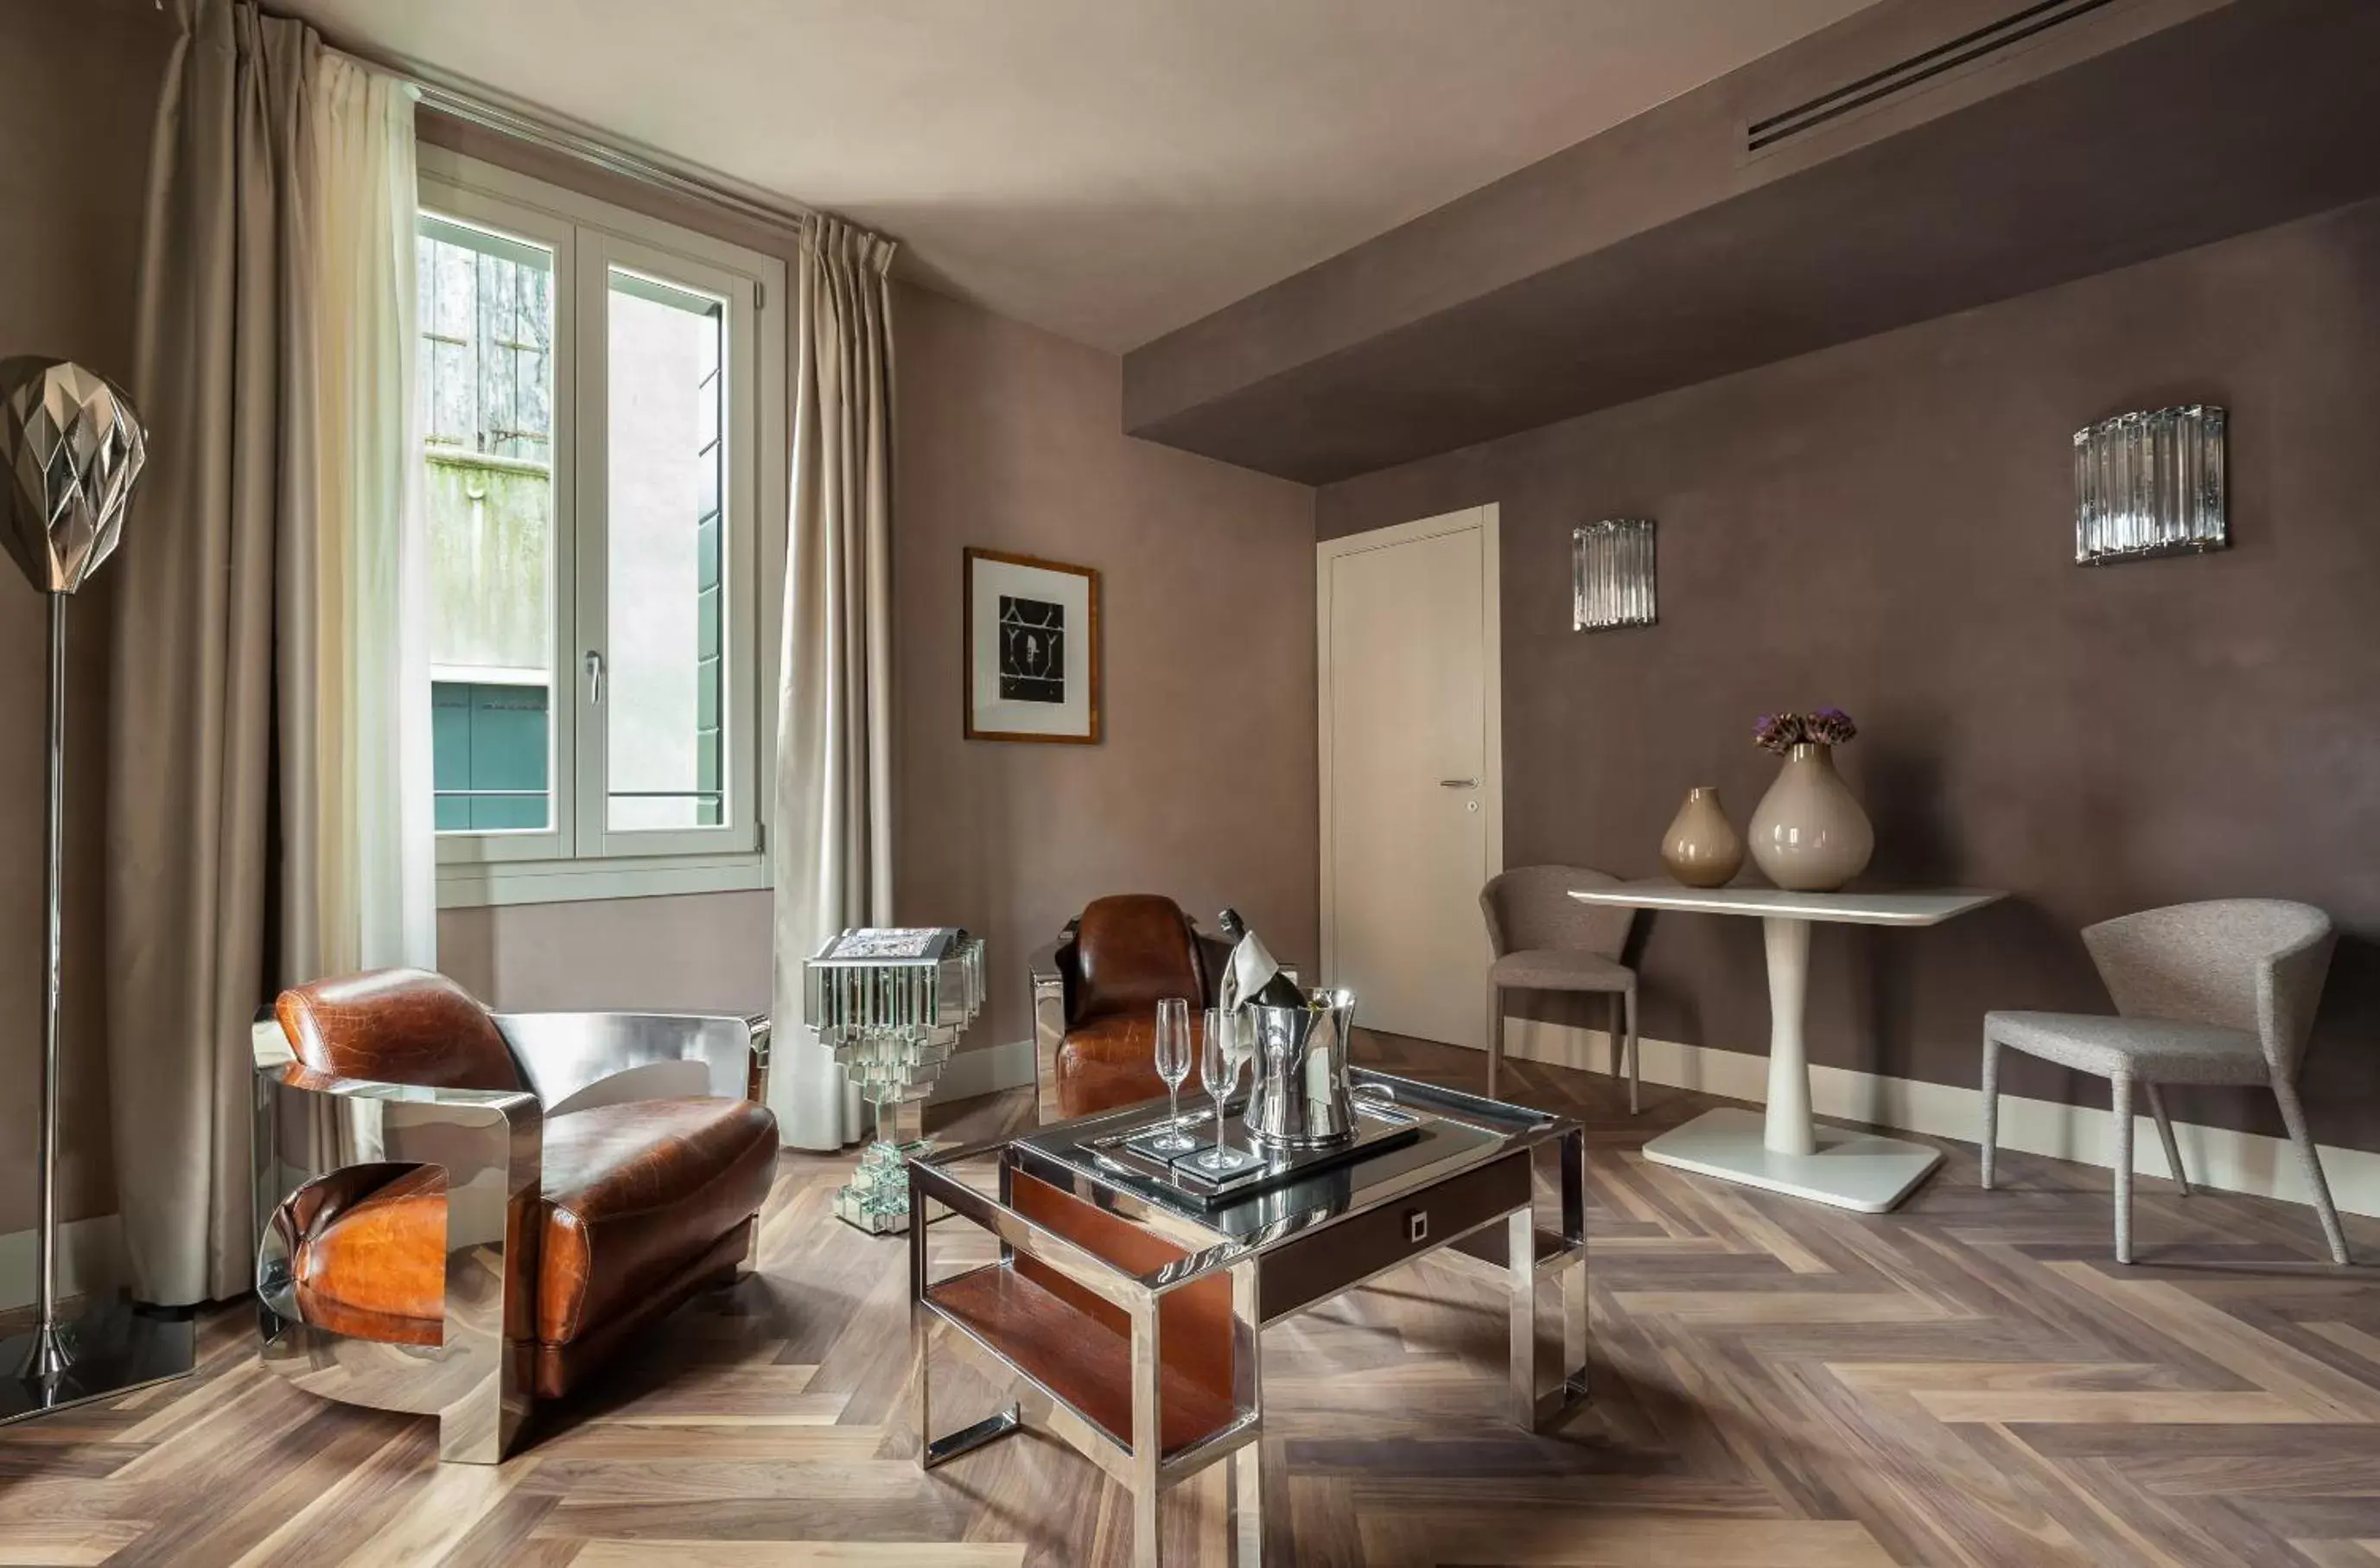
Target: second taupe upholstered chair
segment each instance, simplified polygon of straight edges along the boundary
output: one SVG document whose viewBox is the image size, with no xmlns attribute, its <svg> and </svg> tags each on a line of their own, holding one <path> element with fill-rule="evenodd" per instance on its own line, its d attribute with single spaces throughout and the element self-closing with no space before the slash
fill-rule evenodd
<svg viewBox="0 0 2380 1568">
<path fill-rule="evenodd" d="M 1505 990 L 1522 990 L 1602 993 L 1610 999 L 1615 1077 L 1624 1052 L 1632 1114 L 1638 1109 L 1635 973 L 1619 961 L 1634 921 L 1635 910 L 1583 904 L 1567 896 L 1572 888 L 1614 885 L 1620 879 L 1600 870 L 1557 865 L 1514 868 L 1489 880 L 1480 899 L 1495 959 L 1489 973 L 1488 1095 L 1497 1095 L 1503 1051 Z"/>
<path fill-rule="evenodd" d="M 2001 1045 L 2110 1079 L 2118 1145 L 2115 1177 L 2115 1256 L 2129 1264 L 2134 1083 L 2143 1087 L 2173 1175 L 2189 1191 L 2176 1141 L 2157 1088 L 2160 1084 L 2270 1085 L 2308 1182 L 2333 1258 L 2347 1264 L 2348 1247 L 2295 1088 L 2337 936 L 2325 913 L 2308 905 L 2275 900 L 2224 900 L 2158 908 L 2112 919 L 2084 930 L 2082 938 L 2120 1016 L 1993 1011 L 1984 1026 L 1982 1185 L 1993 1186 L 1998 1049 Z"/>
</svg>

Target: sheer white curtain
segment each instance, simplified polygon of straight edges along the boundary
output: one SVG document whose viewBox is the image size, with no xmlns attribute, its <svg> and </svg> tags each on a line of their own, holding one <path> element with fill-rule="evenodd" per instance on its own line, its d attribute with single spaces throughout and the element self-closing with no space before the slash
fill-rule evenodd
<svg viewBox="0 0 2380 1568">
<path fill-rule="evenodd" d="M 801 962 L 842 928 L 892 920 L 890 561 L 892 362 L 889 273 L 894 244 L 830 218 L 811 218 L 804 226 L 795 286 L 794 468 L 780 675 L 778 747 L 774 790 L 775 881 L 772 1007 L 778 1027 L 769 1098 L 787 1145 L 820 1149 L 840 1148 L 861 1134 L 859 1098 L 801 1020 Z"/>
<path fill-rule="evenodd" d="M 247 0 L 176 0 L 184 32 L 164 76 L 152 154 L 133 391 L 151 430 L 151 458 L 115 578 L 107 787 L 109 1050 L 117 1186 L 134 1287 L 142 1299 L 174 1305 L 237 1295 L 252 1287 L 249 1027 L 255 1010 L 283 985 L 347 967 L 432 958 L 431 806 L 426 775 L 429 689 L 415 673 L 419 544 L 412 418 L 412 107 L 402 88 L 331 52 L 302 23 L 264 15 Z"/>
<path fill-rule="evenodd" d="M 292 972 L 308 977 L 392 966 L 435 966 L 434 857 L 425 527 L 417 375 L 414 103 L 407 86 L 334 51 L 322 51 L 308 104 L 318 153 L 313 205 L 317 248 L 318 517 L 311 530 L 298 529 L 290 559 L 302 562 L 307 539 L 314 544 L 313 579 L 289 599 L 285 620 L 305 626 L 310 610 L 314 684 L 283 684 L 284 736 L 311 735 L 298 764 L 312 767 L 310 821 L 291 824 L 289 883 L 310 875 L 313 920 L 293 922 L 287 956 Z"/>
</svg>

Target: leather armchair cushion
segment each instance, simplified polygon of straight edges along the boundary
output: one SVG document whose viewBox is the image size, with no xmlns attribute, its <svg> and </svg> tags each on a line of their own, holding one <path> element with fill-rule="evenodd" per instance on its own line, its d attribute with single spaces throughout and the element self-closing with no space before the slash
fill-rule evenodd
<svg viewBox="0 0 2380 1568">
<path fill-rule="evenodd" d="M 396 1343 L 435 1345 L 442 1342 L 445 1173 L 442 1167 L 417 1166 L 312 1223 L 296 1258 L 298 1298 L 305 1320 L 336 1332 Z"/>
<path fill-rule="evenodd" d="M 1201 954 L 1192 927 L 1176 904 L 1162 895 L 1133 894 L 1099 898 L 1087 906 L 1078 919 L 1073 951 L 1074 983 L 1069 1000 L 1070 1024 L 1122 1014 L 1149 1015 L 1160 998 L 1184 997 L 1196 1011 L 1207 992 Z"/>
<path fill-rule="evenodd" d="M 767 1108 L 739 1100 L 698 1098 L 638 1101 L 568 1113 L 548 1123 L 544 1186 L 546 1223 L 541 1244 L 537 1337 L 547 1343 L 565 1343 L 662 1283 L 684 1263 L 759 1210 L 770 1192 L 779 1142 L 775 1120 Z"/>
<path fill-rule="evenodd" d="M 778 1142 L 774 1119 L 765 1108 L 743 1100 L 695 1098 L 638 1101 L 568 1112 L 544 1123 L 543 1186 L 535 1321 L 536 1338 L 549 1344 L 566 1343 L 657 1291 L 759 1209 L 770 1188 Z M 308 1321 L 336 1331 L 402 1343 L 434 1344 L 442 1340 L 445 1198 L 443 1172 L 417 1167 L 335 1213 L 303 1242 L 297 1261 L 300 1307 Z"/>
<path fill-rule="evenodd" d="M 437 1088 L 516 1091 L 525 1088 L 502 1034 L 485 1007 L 454 981 L 433 972 L 389 968 L 322 980 L 284 991 L 275 1004 L 276 1016 L 299 1062 L 310 1070 L 333 1076 Z"/>
</svg>

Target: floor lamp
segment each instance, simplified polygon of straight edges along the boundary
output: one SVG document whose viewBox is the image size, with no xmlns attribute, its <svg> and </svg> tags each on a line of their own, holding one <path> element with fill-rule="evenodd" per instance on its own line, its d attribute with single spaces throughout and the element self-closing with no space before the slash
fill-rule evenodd
<svg viewBox="0 0 2380 1568">
<path fill-rule="evenodd" d="M 71 363 L 15 358 L 0 362 L 0 541 L 48 602 L 46 779 L 47 944 L 37 1162 L 38 1222 L 33 1327 L 0 1342 L 0 1425 L 189 1373 L 194 1362 L 194 1324 L 138 1312 L 121 1294 L 92 1299 L 72 1319 L 62 1318 L 58 1299 L 58 1150 L 61 1085 L 60 992 L 62 942 L 66 604 L 115 547 L 145 450 L 145 435 L 125 395 L 105 380 Z"/>
</svg>

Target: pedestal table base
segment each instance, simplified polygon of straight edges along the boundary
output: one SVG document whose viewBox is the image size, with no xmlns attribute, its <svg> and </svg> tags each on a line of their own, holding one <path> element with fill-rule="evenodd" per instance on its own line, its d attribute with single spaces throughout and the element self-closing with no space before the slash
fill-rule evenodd
<svg viewBox="0 0 2380 1568">
<path fill-rule="evenodd" d="M 1765 1115 L 1750 1110 L 1720 1107 L 1645 1143 L 1644 1152 L 1653 1162 L 1860 1212 L 1879 1213 L 1891 1209 L 1942 1161 L 1941 1151 L 1921 1144 L 1819 1124 L 1815 1127 L 1816 1152 L 1804 1155 L 1775 1152 L 1765 1146 Z"/>
</svg>

